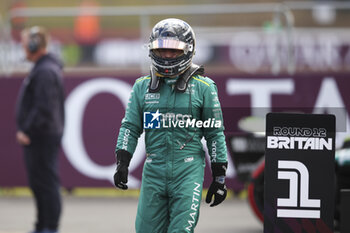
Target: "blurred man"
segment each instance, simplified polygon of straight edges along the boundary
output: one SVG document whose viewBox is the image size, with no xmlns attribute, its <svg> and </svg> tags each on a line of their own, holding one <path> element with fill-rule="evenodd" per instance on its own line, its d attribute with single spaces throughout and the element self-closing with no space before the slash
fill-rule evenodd
<svg viewBox="0 0 350 233">
<path fill-rule="evenodd" d="M 142 183 L 135 226 L 137 232 L 147 233 L 164 232 L 193 232 L 198 220 L 203 185 L 205 161 L 205 154 L 202 147 L 201 138 L 205 137 L 210 156 L 213 179 L 206 198 L 207 203 L 211 203 L 213 195 L 215 197 L 211 206 L 215 206 L 221 203 L 226 197 L 225 177 L 227 165 L 227 155 L 221 109 L 215 83 L 209 78 L 201 76 L 203 68 L 191 63 L 195 52 L 195 36 L 193 30 L 186 22 L 176 19 L 165 19 L 154 26 L 150 37 L 149 52 L 152 62 L 150 75 L 137 79 L 133 87 L 131 95 L 120 130 L 116 148 L 117 168 L 114 177 L 115 184 L 118 188 L 127 189 L 128 167 L 141 133 L 145 130 L 146 153 L 147 157 L 143 168 Z"/>
<path fill-rule="evenodd" d="M 98 11 L 98 2 L 91 0 L 83 0 L 80 4 L 80 13 L 76 18 L 74 22 L 74 36 L 76 40 L 79 44 L 82 50 L 81 63 L 84 65 L 89 65 L 93 62 L 95 49 L 97 43 L 100 38 L 100 19 L 98 15 L 93 13 L 92 11 Z"/>
<path fill-rule="evenodd" d="M 63 131 L 64 123 L 64 95 L 62 75 L 62 64 L 52 55 L 47 52 L 48 36 L 44 28 L 38 27 L 33 27 L 22 32 L 22 44 L 28 61 L 34 62 L 34 66 L 28 76 L 24 80 L 18 97 L 16 117 L 18 130 L 16 135 L 18 143 L 23 146 L 24 152 L 24 157 L 28 178 L 29 184 L 35 198 L 37 212 L 37 216 L 34 233 L 53 233 L 58 232 L 58 226 L 61 209 L 60 184 L 58 174 L 58 152 Z"/>
</svg>

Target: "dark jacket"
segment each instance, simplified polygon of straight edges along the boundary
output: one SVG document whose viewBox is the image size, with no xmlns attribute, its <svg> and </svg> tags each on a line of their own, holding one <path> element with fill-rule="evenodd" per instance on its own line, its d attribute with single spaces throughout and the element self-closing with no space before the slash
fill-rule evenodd
<svg viewBox="0 0 350 233">
<path fill-rule="evenodd" d="M 39 59 L 35 64 L 28 77 L 25 78 L 19 93 L 16 111 L 16 117 L 18 130 L 20 130 L 27 134 L 29 137 L 38 136 L 55 135 L 62 136 L 64 125 L 64 93 L 62 73 L 62 63 L 51 54 L 46 54 Z"/>
</svg>

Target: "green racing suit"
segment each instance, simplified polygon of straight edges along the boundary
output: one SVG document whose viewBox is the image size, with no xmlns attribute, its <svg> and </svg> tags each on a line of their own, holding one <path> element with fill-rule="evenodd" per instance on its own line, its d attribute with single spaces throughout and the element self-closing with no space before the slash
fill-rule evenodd
<svg viewBox="0 0 350 233">
<path fill-rule="evenodd" d="M 203 136 L 205 137 L 211 162 L 223 163 L 227 161 L 227 155 L 221 107 L 218 97 L 216 84 L 210 78 L 199 75 L 193 75 L 189 81 L 185 92 L 176 91 L 175 85 L 177 78 L 162 77 L 161 86 L 157 93 L 149 93 L 150 76 L 145 76 L 137 79 L 133 87 L 125 114 L 121 126 L 117 142 L 116 150 L 126 150 L 132 155 L 135 150 L 139 136 L 145 131 L 146 158 L 143 169 L 141 189 L 135 226 L 138 233 L 167 233 L 193 232 L 198 220 L 203 186 L 205 161 L 205 155 L 201 140 Z M 202 123 L 198 123 L 201 119 Z"/>
</svg>

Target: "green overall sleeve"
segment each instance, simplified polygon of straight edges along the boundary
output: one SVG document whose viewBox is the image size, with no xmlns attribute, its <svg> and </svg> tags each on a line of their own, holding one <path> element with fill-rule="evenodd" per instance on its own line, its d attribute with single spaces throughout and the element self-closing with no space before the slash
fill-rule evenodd
<svg viewBox="0 0 350 233">
<path fill-rule="evenodd" d="M 208 128 L 203 130 L 204 136 L 207 142 L 207 146 L 210 157 L 212 162 L 217 163 L 227 162 L 227 151 L 225 137 L 223 132 L 224 130 L 223 119 L 222 112 L 218 96 L 217 88 L 215 83 L 211 82 L 204 92 L 204 101 L 202 115 L 202 119 L 206 120 L 210 118 L 215 120 L 215 122 L 219 121 L 221 123 L 220 126 L 217 124 L 213 127 Z"/>
<path fill-rule="evenodd" d="M 122 149 L 128 151 L 132 156 L 134 152 L 137 145 L 138 139 L 143 131 L 143 125 L 142 121 L 143 119 L 141 103 L 140 95 L 142 94 L 140 92 L 139 78 L 135 83 L 132 89 L 127 107 L 125 113 L 125 115 L 122 121 L 117 141 L 116 149 L 115 151 Z"/>
</svg>

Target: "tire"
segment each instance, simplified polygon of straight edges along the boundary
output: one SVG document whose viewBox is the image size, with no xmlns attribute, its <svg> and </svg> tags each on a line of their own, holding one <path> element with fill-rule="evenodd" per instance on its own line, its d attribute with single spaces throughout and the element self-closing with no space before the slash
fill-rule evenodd
<svg viewBox="0 0 350 233">
<path fill-rule="evenodd" d="M 263 161 L 257 168 L 253 173 L 251 177 L 252 179 L 251 183 L 248 186 L 248 198 L 249 204 L 255 216 L 263 223 L 264 219 L 263 220 L 264 199 L 264 174 L 265 162 Z"/>
</svg>

